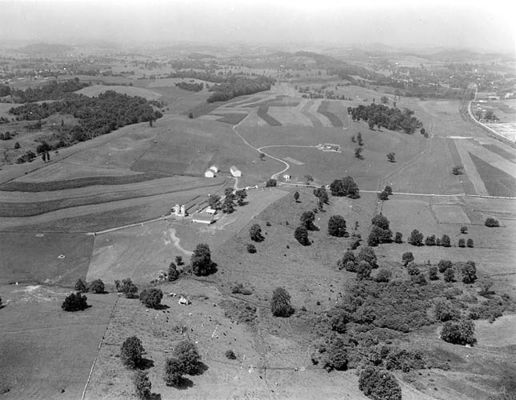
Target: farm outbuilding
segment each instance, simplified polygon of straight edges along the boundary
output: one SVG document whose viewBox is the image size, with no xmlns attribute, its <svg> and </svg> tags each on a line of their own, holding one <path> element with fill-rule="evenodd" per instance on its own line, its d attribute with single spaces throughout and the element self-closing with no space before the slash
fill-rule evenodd
<svg viewBox="0 0 516 400">
<path fill-rule="evenodd" d="M 212 170 L 216 175 L 219 171 L 219 168 L 215 165 L 213 165 L 209 167 L 209 170 Z"/>
<path fill-rule="evenodd" d="M 230 171 L 233 177 L 240 177 L 242 176 L 242 172 L 235 166 L 231 166 Z"/>
<path fill-rule="evenodd" d="M 217 175 L 216 174 L 211 168 L 207 170 L 206 170 L 204 174 L 205 177 L 208 178 L 213 178 Z"/>
</svg>

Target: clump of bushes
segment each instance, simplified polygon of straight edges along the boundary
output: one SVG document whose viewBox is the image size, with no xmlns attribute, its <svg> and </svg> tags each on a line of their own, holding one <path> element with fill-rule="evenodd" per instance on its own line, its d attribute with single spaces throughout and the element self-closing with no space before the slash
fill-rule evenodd
<svg viewBox="0 0 516 400">
<path fill-rule="evenodd" d="M 97 279 L 93 281 L 88 285 L 88 290 L 93 293 L 99 294 L 101 293 L 105 293 L 105 286 L 102 280 L 98 279 Z"/>
<path fill-rule="evenodd" d="M 228 350 L 225 352 L 225 356 L 227 359 L 234 360 L 237 358 L 233 350 Z"/>
<path fill-rule="evenodd" d="M 306 246 L 310 245 L 310 242 L 308 238 L 308 231 L 305 226 L 300 226 L 298 227 L 297 227 L 294 233 L 295 238 L 301 245 Z"/>
<path fill-rule="evenodd" d="M 485 221 L 485 226 L 490 227 L 499 227 L 500 225 L 498 220 L 494 218 L 490 217 L 488 217 Z"/>
<path fill-rule="evenodd" d="M 217 264 L 211 260 L 211 252 L 209 246 L 206 244 L 198 244 L 195 249 L 190 262 L 193 273 L 198 276 L 206 276 L 211 274 L 217 271 Z"/>
<path fill-rule="evenodd" d="M 447 321 L 443 326 L 441 333 L 441 338 L 445 341 L 453 344 L 468 345 L 473 345 L 476 341 L 474 334 L 474 325 L 473 321 L 467 319 L 463 319 L 458 321 Z"/>
<path fill-rule="evenodd" d="M 130 368 L 136 368 L 142 365 L 144 349 L 140 339 L 135 336 L 131 336 L 124 341 L 121 347 L 121 351 L 120 356 L 123 364 Z"/>
<path fill-rule="evenodd" d="M 369 366 L 362 371 L 359 378 L 359 389 L 368 397 L 374 400 L 402 400 L 402 395 L 401 388 L 395 377 L 390 373 L 384 370 L 375 367 Z"/>
<path fill-rule="evenodd" d="M 248 243 L 250 244 L 247 244 L 246 248 L 248 253 L 253 254 L 254 254 L 258 251 L 257 250 L 254 244 Z"/>
<path fill-rule="evenodd" d="M 137 371 L 133 377 L 133 381 L 135 388 L 135 392 L 137 396 L 140 400 L 146 400 L 150 399 L 152 394 L 151 389 L 152 386 L 149 378 L 147 372 L 141 371 Z"/>
<path fill-rule="evenodd" d="M 138 288 L 134 284 L 130 278 L 127 278 L 122 280 L 122 282 L 118 281 L 120 280 L 115 280 L 115 287 L 117 292 L 122 293 L 128 298 L 133 298 L 137 297 Z"/>
<path fill-rule="evenodd" d="M 328 225 L 328 234 L 332 236 L 339 237 L 344 237 L 346 234 L 346 222 L 344 218 L 340 215 L 334 215 L 329 218 Z"/>
<path fill-rule="evenodd" d="M 456 308 L 448 301 L 438 301 L 435 306 L 435 317 L 438 321 L 445 322 L 451 320 L 457 320 L 461 317 L 460 311 Z"/>
<path fill-rule="evenodd" d="M 262 231 L 260 225 L 258 224 L 253 224 L 250 228 L 250 230 L 249 231 L 251 240 L 255 241 L 256 242 L 260 242 L 264 240 L 264 236 L 262 235 Z"/>
</svg>

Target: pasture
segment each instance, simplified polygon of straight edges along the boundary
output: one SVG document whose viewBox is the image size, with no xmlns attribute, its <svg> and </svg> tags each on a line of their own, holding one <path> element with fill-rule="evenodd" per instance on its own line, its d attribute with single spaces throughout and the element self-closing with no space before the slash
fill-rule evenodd
<svg viewBox="0 0 516 400">
<path fill-rule="evenodd" d="M 109 85 L 92 85 L 79 90 L 80 91 L 75 92 L 90 97 L 97 97 L 98 95 L 107 91 L 113 91 L 130 96 L 135 96 L 142 97 L 148 100 L 160 100 L 161 94 L 152 90 L 138 87 L 131 86 Z"/>
<path fill-rule="evenodd" d="M 55 287 L 11 285 L 2 287 L 2 298 L 7 304 L 1 311 L 2 315 L 0 353 L 4 362 L 0 364 L 0 388 L 3 399 L 56 399 L 60 398 L 75 399 L 80 398 L 88 377 L 92 363 L 97 355 L 98 345 L 104 334 L 116 296 L 110 295 L 96 295 L 88 294 L 88 303 L 92 306 L 83 312 L 67 313 L 61 310 L 61 305 L 68 291 Z"/>
</svg>

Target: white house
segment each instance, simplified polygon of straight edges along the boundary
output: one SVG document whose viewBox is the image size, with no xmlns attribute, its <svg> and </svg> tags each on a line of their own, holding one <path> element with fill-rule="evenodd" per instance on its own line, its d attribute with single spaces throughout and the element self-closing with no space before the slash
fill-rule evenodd
<svg viewBox="0 0 516 400">
<path fill-rule="evenodd" d="M 230 171 L 233 177 L 240 177 L 242 176 L 242 172 L 235 166 L 231 166 L 230 169 Z"/>
<path fill-rule="evenodd" d="M 205 177 L 208 178 L 213 178 L 217 175 L 216 174 L 211 168 L 207 170 L 206 170 L 204 174 Z"/>
<path fill-rule="evenodd" d="M 217 166 L 215 165 L 213 165 L 209 167 L 209 170 L 212 170 L 216 175 L 219 171 L 219 170 Z"/>
<path fill-rule="evenodd" d="M 291 175 L 287 174 L 283 175 L 283 177 L 284 181 L 289 182 L 291 179 Z"/>
</svg>

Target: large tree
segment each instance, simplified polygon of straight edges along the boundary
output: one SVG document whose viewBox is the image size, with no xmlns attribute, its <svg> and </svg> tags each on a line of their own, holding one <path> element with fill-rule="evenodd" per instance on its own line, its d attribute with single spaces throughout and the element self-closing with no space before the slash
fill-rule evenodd
<svg viewBox="0 0 516 400">
<path fill-rule="evenodd" d="M 191 258 L 191 265 L 193 273 L 198 276 L 205 276 L 210 274 L 216 272 L 216 264 L 211 259 L 211 252 L 209 246 L 206 244 L 198 244 Z"/>
<path fill-rule="evenodd" d="M 273 292 L 271 300 L 271 310 L 273 315 L 277 317 L 288 317 L 294 313 L 294 309 L 291 305 L 289 293 L 282 287 L 277 287 Z"/>
<path fill-rule="evenodd" d="M 316 229 L 314 223 L 313 223 L 315 219 L 315 215 L 313 211 L 304 211 L 300 218 L 301 225 L 303 226 L 308 230 L 314 230 Z"/>
<path fill-rule="evenodd" d="M 141 342 L 139 338 L 135 336 L 131 336 L 126 339 L 123 343 L 121 347 L 120 357 L 124 365 L 131 368 L 136 368 L 142 365 L 144 349 Z"/>
<path fill-rule="evenodd" d="M 334 215 L 329 218 L 328 225 L 328 234 L 332 236 L 341 237 L 345 236 L 346 232 L 346 222 L 344 218 L 340 215 Z"/>
<path fill-rule="evenodd" d="M 260 242 L 264 240 L 264 237 L 263 237 L 261 228 L 259 224 L 253 224 L 250 228 L 250 230 L 249 231 L 251 240 L 258 242 Z"/>
</svg>

